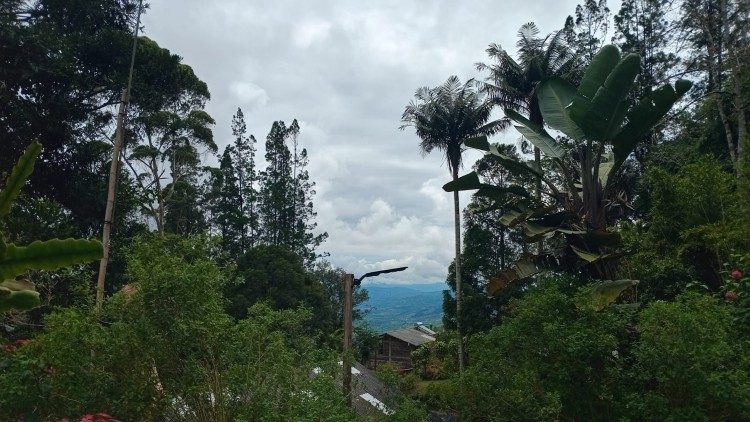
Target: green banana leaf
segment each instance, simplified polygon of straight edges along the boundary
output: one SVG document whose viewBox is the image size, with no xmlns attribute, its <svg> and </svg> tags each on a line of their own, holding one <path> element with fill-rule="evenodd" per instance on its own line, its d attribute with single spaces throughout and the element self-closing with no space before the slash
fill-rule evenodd
<svg viewBox="0 0 750 422">
<path fill-rule="evenodd" d="M 581 140 L 584 136 L 583 132 L 573 120 L 569 117 L 568 106 L 571 104 L 576 93 L 576 88 L 564 79 L 557 77 L 552 77 L 542 82 L 538 88 L 537 93 L 537 97 L 539 101 L 539 107 L 546 124 L 553 128 L 562 132 L 569 137 L 576 140 Z"/>
<path fill-rule="evenodd" d="M 554 158 L 560 158 L 564 156 L 565 152 L 563 148 L 558 145 L 557 141 L 553 138 L 540 126 L 531 122 L 531 121 L 514 111 L 509 109 L 505 109 L 506 116 L 518 124 L 515 127 L 526 139 L 541 150 L 547 157 Z"/>
<path fill-rule="evenodd" d="M 629 288 L 637 284 L 638 280 L 621 279 L 623 280 L 608 280 L 596 283 L 592 286 L 590 291 L 591 305 L 595 310 L 600 311 L 617 300 L 622 293 Z"/>
<path fill-rule="evenodd" d="M 575 121 L 585 133 L 587 138 L 603 142 L 609 140 L 608 136 L 619 128 L 625 116 L 628 104 L 627 96 L 640 70 L 640 57 L 636 54 L 629 54 L 616 65 L 592 100 L 590 107 L 580 119 Z"/>
<path fill-rule="evenodd" d="M 591 64 L 587 67 L 576 94 L 569 108 L 569 116 L 575 122 L 580 122 L 591 107 L 591 103 L 597 92 L 603 85 L 609 75 L 619 62 L 621 58 L 619 49 L 613 45 L 606 45 L 599 50 L 592 60 Z"/>
<path fill-rule="evenodd" d="M 4 189 L 0 193 L 0 218 L 7 216 L 10 211 L 11 206 L 13 202 L 18 196 L 21 189 L 33 171 L 35 161 L 41 150 L 41 144 L 35 140 L 29 146 L 13 168 L 7 179 Z"/>
</svg>

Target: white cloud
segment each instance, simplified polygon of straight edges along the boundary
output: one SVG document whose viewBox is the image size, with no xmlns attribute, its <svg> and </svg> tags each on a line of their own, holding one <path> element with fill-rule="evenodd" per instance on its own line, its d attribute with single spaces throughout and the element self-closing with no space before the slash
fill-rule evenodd
<svg viewBox="0 0 750 422">
<path fill-rule="evenodd" d="M 292 38 L 295 45 L 301 48 L 306 48 L 312 45 L 312 44 L 324 41 L 328 36 L 332 25 L 328 22 L 319 20 L 311 20 L 295 25 L 292 31 Z"/>
<path fill-rule="evenodd" d="M 330 261 L 357 274 L 390 266 L 409 265 L 406 272 L 383 276 L 383 282 L 431 282 L 444 280 L 453 255 L 453 227 L 452 196 L 440 189 L 449 178 L 443 159 L 438 153 L 422 158 L 414 130 L 399 131 L 401 113 L 419 86 L 435 86 L 454 74 L 463 79 L 479 77 L 473 63 L 486 59 L 485 47 L 493 41 L 513 50 L 518 29 L 524 22 L 535 21 L 544 33 L 560 28 L 579 0 L 529 2 L 525 0 L 472 0 L 460 3 L 387 0 L 368 2 L 321 0 L 315 2 L 258 0 L 253 2 L 238 0 L 184 0 L 152 2 L 145 18 L 146 35 L 182 57 L 208 85 L 213 97 L 207 108 L 217 122 L 213 134 L 221 149 L 231 141 L 230 121 L 238 105 L 244 109 L 249 131 L 259 140 L 259 156 L 263 156 L 263 141 L 274 120 L 299 120 L 301 127 L 300 141 L 310 151 L 310 177 L 317 182 L 315 202 L 319 227 L 330 235 L 321 250 L 331 252 Z M 513 142 L 519 137 L 512 129 L 494 140 Z M 480 154 L 466 154 L 465 161 L 467 171 Z M 468 203 L 468 193 L 461 195 L 461 205 Z"/>
<path fill-rule="evenodd" d="M 241 104 L 243 106 L 248 109 L 252 109 L 265 106 L 268 102 L 269 98 L 265 90 L 256 84 L 248 82 L 238 82 L 231 83 L 230 89 L 234 96 Z"/>
</svg>

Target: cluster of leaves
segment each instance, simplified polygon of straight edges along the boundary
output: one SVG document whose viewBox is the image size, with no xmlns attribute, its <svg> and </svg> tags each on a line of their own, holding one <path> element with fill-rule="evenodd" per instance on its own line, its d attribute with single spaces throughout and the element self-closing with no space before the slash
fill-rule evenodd
<svg viewBox="0 0 750 422">
<path fill-rule="evenodd" d="M 212 245 L 204 238 L 158 237 L 139 240 L 128 256 L 128 274 L 131 284 L 106 304 L 103 324 L 88 313 L 74 308 L 60 309 L 49 316 L 43 333 L 30 342 L 0 356 L 2 398 L 0 406 L 7 415 L 50 419 L 76 416 L 95 411 L 106 412 L 122 420 L 174 419 L 219 420 L 297 419 L 302 418 L 348 420 L 353 418 L 334 379 L 337 365 L 333 352 L 318 345 L 308 330 L 314 315 L 308 308 L 276 310 L 263 303 L 255 304 L 246 311 L 246 318 L 236 323 L 224 310 L 223 290 L 226 280 L 217 264 L 210 258 Z M 312 376 L 315 367 L 322 368 L 318 375 Z"/>
<path fill-rule="evenodd" d="M 748 417 L 750 363 L 742 349 L 747 346 L 747 338 L 739 335 L 729 306 L 707 295 L 691 294 L 681 295 L 676 302 L 655 302 L 638 314 L 628 307 L 616 306 L 597 312 L 580 304 L 587 301 L 588 293 L 574 288 L 576 281 L 568 277 L 548 279 L 516 303 L 508 320 L 485 334 L 474 336 L 470 343 L 472 363 L 468 370 L 433 393 L 440 404 L 455 411 L 468 420 L 494 415 L 498 420 L 607 420 L 627 419 L 670 420 L 734 420 Z"/>
<path fill-rule="evenodd" d="M 39 295 L 33 283 L 15 277 L 25 275 L 29 269 L 52 270 L 101 258 L 102 246 L 100 242 L 94 240 L 76 239 L 35 241 L 27 246 L 18 246 L 12 243 L 6 243 L 2 232 L 0 232 L 0 314 L 12 309 L 21 310 L 32 309 L 40 304 Z M 35 161 L 41 150 L 41 144 L 33 142 L 15 165 L 8 177 L 5 187 L 0 193 L 0 220 L 8 215 L 14 202 L 33 170 Z"/>
</svg>

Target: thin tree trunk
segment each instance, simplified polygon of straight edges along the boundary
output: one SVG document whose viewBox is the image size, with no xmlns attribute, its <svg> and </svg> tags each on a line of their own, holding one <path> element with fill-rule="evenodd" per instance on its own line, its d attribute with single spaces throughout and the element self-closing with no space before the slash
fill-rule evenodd
<svg viewBox="0 0 750 422">
<path fill-rule="evenodd" d="M 453 191 L 454 201 L 454 217 L 455 239 L 455 259 L 454 264 L 455 268 L 456 298 L 456 324 L 458 336 L 458 354 L 459 372 L 463 372 L 464 368 L 464 345 L 462 323 L 462 290 L 461 267 L 460 257 L 461 251 L 461 246 L 460 223 L 461 225 L 459 202 L 459 191 Z M 454 167 L 452 175 L 454 183 L 458 178 L 458 169 Z"/>
<path fill-rule="evenodd" d="M 536 183 L 536 199 L 541 206 L 541 197 L 542 181 L 540 176 L 537 176 Z M 534 148 L 535 162 L 536 166 L 541 172 L 541 158 L 540 149 L 537 147 Z M 544 240 L 540 239 L 537 244 L 537 254 L 541 256 L 543 253 L 543 241 Z"/>
<path fill-rule="evenodd" d="M 102 237 L 103 253 L 100 263 L 97 282 L 95 306 L 97 312 L 101 312 L 104 296 L 105 280 L 110 248 L 110 241 L 112 222 L 114 215 L 114 207 L 120 156 L 123 143 L 124 143 L 124 121 L 128 99 L 128 91 L 126 88 L 122 93 L 121 101 L 118 112 L 117 119 L 116 133 L 113 147 L 108 184 L 108 191 Z"/>
<path fill-rule="evenodd" d="M 111 229 L 114 212 L 114 207 L 116 191 L 119 163 L 122 147 L 124 143 L 124 123 L 133 77 L 137 43 L 142 7 L 142 0 L 139 2 L 133 37 L 133 41 L 127 85 L 122 94 L 121 101 L 118 112 L 115 142 L 114 141 L 108 184 L 108 194 L 105 212 L 103 231 L 102 235 L 103 253 L 98 273 L 95 306 L 95 310 L 97 314 L 101 311 L 103 304 L 106 273 L 109 255 Z"/>
</svg>

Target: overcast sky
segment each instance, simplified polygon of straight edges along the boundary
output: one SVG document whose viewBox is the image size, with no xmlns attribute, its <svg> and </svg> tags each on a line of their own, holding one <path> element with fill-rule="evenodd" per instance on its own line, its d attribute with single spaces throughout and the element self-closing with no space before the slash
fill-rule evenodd
<svg viewBox="0 0 750 422">
<path fill-rule="evenodd" d="M 314 201 L 319 227 L 330 235 L 320 250 L 330 253 L 329 261 L 355 274 L 395 266 L 410 266 L 405 272 L 379 278 L 380 282 L 425 283 L 444 281 L 453 253 L 452 196 L 440 188 L 450 178 L 442 155 L 420 156 L 418 139 L 412 130 L 399 131 L 401 113 L 419 86 L 436 86 L 453 74 L 464 80 L 479 76 L 472 64 L 486 59 L 485 49 L 492 41 L 514 51 L 517 31 L 524 22 L 535 21 L 544 34 L 560 28 L 579 0 L 414 1 L 320 1 L 154 0 L 144 18 L 145 34 L 183 58 L 208 85 L 212 96 L 207 108 L 216 121 L 214 136 L 221 149 L 231 141 L 230 120 L 237 107 L 243 108 L 250 132 L 258 138 L 262 156 L 263 143 L 273 121 L 298 119 L 301 126 L 300 142 L 310 151 L 310 177 L 317 183 Z M 515 143 L 518 136 L 513 129 L 496 136 L 496 141 Z M 467 169 L 479 155 L 467 154 Z"/>
</svg>

